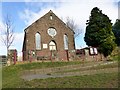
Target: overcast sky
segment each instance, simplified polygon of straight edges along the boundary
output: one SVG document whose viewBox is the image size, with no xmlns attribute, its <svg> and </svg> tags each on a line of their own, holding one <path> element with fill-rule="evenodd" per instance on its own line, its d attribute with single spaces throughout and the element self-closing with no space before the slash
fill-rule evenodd
<svg viewBox="0 0 120 90">
<path fill-rule="evenodd" d="M 15 29 L 15 38 L 14 42 L 10 48 L 13 49 L 17 49 L 19 55 L 22 51 L 22 49 L 24 34 L 24 29 L 32 23 L 39 18 L 44 15 L 51 10 L 60 18 L 62 18 L 63 21 L 65 21 L 65 18 L 69 16 L 71 18 L 75 21 L 76 24 L 78 24 L 79 28 L 82 32 L 75 40 L 76 49 L 77 48 L 81 48 L 86 47 L 86 45 L 84 41 L 84 36 L 86 25 L 86 20 L 88 20 L 90 15 L 91 10 L 95 7 L 97 7 L 105 14 L 111 19 L 113 24 L 115 23 L 116 19 L 118 19 L 118 1 L 120 0 L 26 0 L 22 1 L 8 0 L 4 0 L 4 3 L 3 0 L 0 4 L 0 17 L 0 36 L 3 36 L 3 32 L 5 29 L 4 23 L 3 20 L 6 14 L 10 15 L 14 23 Z M 6 54 L 6 49 L 3 43 L 0 40 L 0 55 L 2 55 Z"/>
</svg>

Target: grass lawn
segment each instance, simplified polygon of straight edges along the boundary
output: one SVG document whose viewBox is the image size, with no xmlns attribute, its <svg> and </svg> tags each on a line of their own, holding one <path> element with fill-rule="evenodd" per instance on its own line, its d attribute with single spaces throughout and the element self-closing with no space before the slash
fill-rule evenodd
<svg viewBox="0 0 120 90">
<path fill-rule="evenodd" d="M 11 88 L 18 87 L 24 84 L 24 79 L 23 81 L 20 77 L 20 75 L 24 70 L 39 69 L 43 68 L 56 67 L 60 66 L 71 65 L 79 64 L 81 63 L 77 61 L 75 62 L 41 62 L 43 63 L 39 62 L 35 62 L 23 64 L 16 65 L 12 65 L 7 67 L 2 68 L 2 87 L 5 88 Z"/>
<path fill-rule="evenodd" d="M 39 79 L 35 79 L 30 81 L 26 81 L 20 78 L 21 73 L 25 70 L 37 69 L 46 68 L 62 66 L 71 65 L 75 65 L 80 64 L 82 65 L 83 63 L 79 61 L 75 61 L 73 62 L 44 62 L 42 63 L 38 62 L 34 63 L 36 62 L 25 64 L 17 65 L 13 65 L 8 67 L 4 67 L 2 71 L 2 87 L 5 88 L 88 88 L 86 87 L 93 88 L 91 87 L 100 88 L 117 88 L 118 84 L 118 73 L 104 73 L 91 75 L 75 76 L 66 77 L 58 78 Z M 104 68 L 115 67 L 115 65 L 114 65 L 109 65 Z M 100 68 L 99 66 L 98 68 Z M 101 68 L 103 68 L 102 66 Z"/>
<path fill-rule="evenodd" d="M 89 75 L 79 76 L 66 77 L 60 78 L 55 78 L 41 79 L 37 79 L 29 81 L 25 83 L 28 86 L 26 87 L 39 88 L 45 88 L 49 87 L 50 88 L 114 88 L 118 86 L 118 80 L 117 73 L 113 73 L 107 74 L 104 73 L 102 74 Z"/>
</svg>

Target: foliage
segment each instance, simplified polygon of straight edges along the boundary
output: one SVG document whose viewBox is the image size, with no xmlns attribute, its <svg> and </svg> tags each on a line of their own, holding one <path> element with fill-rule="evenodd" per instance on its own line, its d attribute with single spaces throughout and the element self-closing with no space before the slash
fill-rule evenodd
<svg viewBox="0 0 120 90">
<path fill-rule="evenodd" d="M 113 26 L 113 32 L 116 38 L 116 40 L 115 41 L 118 46 L 120 46 L 120 20 L 118 18 Z"/>
<path fill-rule="evenodd" d="M 87 21 L 86 26 L 87 24 L 86 31 L 84 39 L 87 45 L 89 46 L 98 47 L 100 53 L 103 53 L 105 57 L 111 54 L 112 50 L 114 49 L 116 45 L 114 41 L 115 39 L 114 35 L 112 31 L 112 25 L 111 21 L 107 15 L 103 14 L 101 10 L 100 10 L 96 7 L 92 9 L 90 18 Z"/>
<path fill-rule="evenodd" d="M 113 53 L 109 56 L 109 60 L 115 60 L 113 61 L 117 60 L 120 61 L 120 57 L 119 59 L 120 55 L 120 47 L 116 47 L 112 52 Z"/>
</svg>

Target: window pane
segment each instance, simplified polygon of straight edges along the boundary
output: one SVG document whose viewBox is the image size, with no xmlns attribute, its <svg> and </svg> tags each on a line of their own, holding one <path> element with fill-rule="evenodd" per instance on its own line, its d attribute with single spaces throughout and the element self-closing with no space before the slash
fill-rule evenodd
<svg viewBox="0 0 120 90">
<path fill-rule="evenodd" d="M 53 46 L 53 50 L 56 50 L 56 46 Z"/>
<path fill-rule="evenodd" d="M 50 45 L 54 45 L 56 44 L 52 41 L 48 44 Z"/>
<path fill-rule="evenodd" d="M 52 50 L 52 46 L 49 46 L 50 50 Z"/>
<path fill-rule="evenodd" d="M 56 50 L 56 46 L 55 42 L 51 41 L 49 44 L 49 49 L 52 50 Z"/>
<path fill-rule="evenodd" d="M 36 44 L 36 49 L 41 49 L 41 37 L 39 33 L 36 33 L 35 38 L 36 43 L 35 41 Z"/>
<path fill-rule="evenodd" d="M 50 17 L 51 21 L 53 19 L 51 14 Z"/>
<path fill-rule="evenodd" d="M 68 50 L 68 39 L 67 35 L 64 35 L 64 49 L 67 50 Z"/>
</svg>

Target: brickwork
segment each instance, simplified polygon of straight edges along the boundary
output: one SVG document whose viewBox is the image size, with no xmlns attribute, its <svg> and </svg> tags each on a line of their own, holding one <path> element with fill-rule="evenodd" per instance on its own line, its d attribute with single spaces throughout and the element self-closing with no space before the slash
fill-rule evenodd
<svg viewBox="0 0 120 90">
<path fill-rule="evenodd" d="M 75 49 L 74 38 L 74 33 L 70 28 L 66 26 L 66 24 L 62 21 L 51 11 L 50 11 L 42 17 L 36 21 L 31 25 L 25 29 L 25 33 L 23 45 L 23 60 L 28 60 L 29 58 L 28 59 L 28 54 L 29 50 L 32 50 L 36 52 L 36 56 L 50 56 L 51 54 L 51 52 L 49 48 L 49 42 L 53 40 L 55 41 L 57 50 L 56 51 L 57 56 L 54 58 L 61 60 L 61 59 L 66 60 L 68 59 L 68 56 L 65 50 L 64 49 L 64 40 L 63 36 L 66 34 L 68 37 L 68 50 L 73 50 Z M 37 32 L 40 33 L 41 37 L 41 50 L 36 50 L 35 37 L 35 35 Z M 50 27 L 54 27 L 55 28 L 57 33 L 56 36 L 52 37 L 49 35 L 48 35 L 47 31 Z M 47 44 L 47 48 L 43 48 L 43 44 Z M 51 21 L 50 16 L 52 16 L 52 20 Z"/>
<path fill-rule="evenodd" d="M 102 53 L 101 55 L 98 51 L 97 54 L 92 54 L 91 56 L 90 52 L 90 48 L 88 47 L 81 49 L 77 49 L 76 52 L 75 59 L 79 60 L 88 61 L 97 61 L 104 60 L 104 57 Z"/>
</svg>

